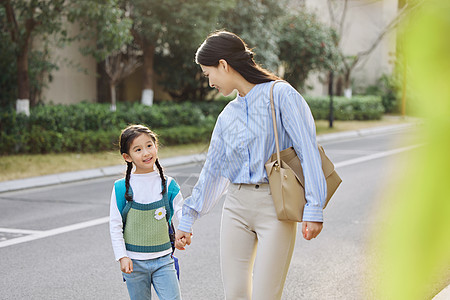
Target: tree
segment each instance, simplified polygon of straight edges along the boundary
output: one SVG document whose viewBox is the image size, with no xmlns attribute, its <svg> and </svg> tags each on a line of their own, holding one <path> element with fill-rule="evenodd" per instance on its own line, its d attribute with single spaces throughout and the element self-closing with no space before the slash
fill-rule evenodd
<svg viewBox="0 0 450 300">
<path fill-rule="evenodd" d="M 123 51 L 118 51 L 108 56 L 105 60 L 105 71 L 109 78 L 111 98 L 111 111 L 116 111 L 116 88 L 117 84 L 121 82 L 125 78 L 134 72 L 137 68 L 141 66 L 142 64 L 139 58 L 141 54 L 134 50 L 129 46 L 128 46 L 121 50 Z"/>
<path fill-rule="evenodd" d="M 196 49 L 205 38 L 210 31 L 224 29 L 235 33 L 242 37 L 248 44 L 250 48 L 256 47 L 255 61 L 276 72 L 279 62 L 278 55 L 279 51 L 278 46 L 279 18 L 285 14 L 285 0 L 279 1 L 238 0 L 234 2 L 224 3 L 222 8 L 216 8 L 216 13 L 221 9 L 223 10 L 217 16 L 217 20 L 212 19 L 210 27 L 207 31 L 202 32 L 196 43 L 187 40 L 179 45 L 180 47 L 173 48 L 168 55 L 158 57 L 156 64 L 156 68 L 164 77 L 161 84 L 168 88 L 170 95 L 175 99 L 194 99 L 203 100 L 208 96 L 214 95 L 215 92 L 209 93 L 208 82 L 204 80 L 199 67 L 192 63 Z M 204 28 L 208 28 L 207 23 Z"/>
<path fill-rule="evenodd" d="M 238 0 L 234 5 L 229 7 L 219 14 L 215 29 L 223 29 L 231 31 L 241 36 L 256 53 L 255 60 L 264 67 L 276 73 L 280 64 L 297 69 L 306 60 L 316 60 L 308 70 L 323 67 L 332 59 L 336 57 L 331 55 L 332 50 L 335 49 L 329 36 L 332 32 L 320 23 L 314 29 L 300 24 L 292 35 L 288 37 L 290 21 L 300 23 L 305 22 L 307 14 L 298 14 L 289 19 L 287 10 L 286 1 L 278 1 Z M 159 74 L 165 76 L 160 83 L 167 87 L 174 86 L 183 87 L 176 89 L 169 89 L 171 96 L 177 99 L 205 99 L 208 93 L 208 83 L 202 77 L 198 67 L 192 64 L 193 54 L 199 44 L 190 42 L 181 47 L 173 48 L 168 55 L 159 57 L 156 66 Z M 298 45 L 298 37 L 294 34 L 301 35 L 306 34 L 315 38 L 314 43 L 317 49 L 311 49 L 315 56 L 311 58 L 304 55 L 292 56 L 297 48 L 305 49 L 305 45 Z M 298 80 L 300 74 L 292 74 L 289 70 L 286 74 L 294 85 L 298 85 L 303 79 Z M 180 72 L 189 71 L 189 75 L 178 76 Z M 321 42 L 326 44 L 326 48 L 320 49 Z M 324 62 L 320 62 L 320 56 L 325 56 Z M 315 18 L 312 23 L 317 24 Z"/>
<path fill-rule="evenodd" d="M 17 73 L 17 85 L 18 87 L 17 96 L 19 100 L 27 101 L 32 100 L 31 105 L 36 104 L 30 96 L 30 78 L 29 61 L 33 46 L 33 39 L 39 37 L 44 44 L 54 37 L 61 44 L 86 37 L 86 30 L 78 36 L 69 37 L 65 28 L 66 22 L 78 22 L 80 16 L 87 16 L 89 19 L 89 13 L 97 12 L 97 16 L 101 16 L 104 18 L 97 19 L 97 24 L 101 20 L 105 21 L 105 27 L 114 27 L 115 22 L 114 18 L 115 14 L 109 12 L 115 9 L 116 4 L 116 0 L 105 0 L 87 1 L 65 0 L 39 1 L 35 0 L 0 0 L 0 5 L 4 9 L 6 17 L 6 29 L 10 36 L 10 40 L 15 54 Z M 107 19 L 106 16 L 110 16 L 114 19 Z M 83 29 L 83 22 L 81 26 Z"/>
<path fill-rule="evenodd" d="M 192 80 L 196 73 L 192 73 L 195 66 L 192 62 L 196 47 L 200 44 L 208 32 L 213 29 L 219 13 L 234 2 L 232 0 L 216 2 L 212 1 L 194 0 L 189 1 L 177 0 L 158 1 L 154 0 L 123 0 L 122 5 L 130 9 L 130 16 L 133 21 L 132 33 L 135 42 L 143 52 L 143 82 L 142 103 L 150 105 L 153 103 L 153 85 L 155 78 L 155 57 L 161 58 L 167 62 L 166 66 L 160 64 L 159 69 L 163 79 L 161 83 L 174 94 L 183 94 L 185 80 Z M 164 81 L 169 79 L 169 83 Z"/>
<path fill-rule="evenodd" d="M 10 36 L 14 51 L 16 60 L 18 93 L 18 101 L 29 101 L 30 97 L 29 60 L 30 53 L 32 48 L 33 37 L 38 34 L 44 35 L 47 34 L 52 34 L 61 30 L 62 26 L 62 20 L 61 15 L 68 4 L 63 0 L 57 0 L 49 2 L 19 0 L 15 1 L 5 0 L 0 0 L 0 5 L 4 8 L 6 15 L 6 26 Z"/>
<path fill-rule="evenodd" d="M 84 1 L 78 4 L 77 9 L 72 9 L 68 15 L 68 18 L 71 23 L 78 23 L 81 32 L 71 38 L 71 41 L 75 40 L 82 41 L 80 40 L 95 41 L 95 43 L 90 43 L 86 44 L 79 49 L 85 55 L 92 55 L 98 62 L 102 61 L 111 54 L 117 51 L 123 50 L 124 46 L 132 42 L 133 38 L 131 34 L 132 20 L 127 16 L 129 12 L 119 6 L 118 0 L 99 0 L 95 1 Z"/>
<path fill-rule="evenodd" d="M 338 62 L 338 51 L 334 44 L 334 37 L 336 34 L 333 30 L 319 21 L 316 16 L 303 10 L 298 12 L 292 11 L 284 17 L 281 26 L 280 39 L 279 43 L 280 47 L 280 60 L 282 61 L 285 71 L 285 78 L 298 88 L 302 90 L 310 72 L 314 70 L 331 70 L 336 69 Z"/>
<path fill-rule="evenodd" d="M 6 19 L 6 13 L 4 7 L 0 5 L 0 55 L 2 58 L 0 61 L 0 107 L 13 107 L 16 103 L 18 86 L 17 73 L 17 61 L 15 58 L 15 47 L 11 42 Z M 41 100 L 42 91 L 46 86 L 46 82 L 51 79 L 51 72 L 59 67 L 49 59 L 51 55 L 48 43 L 41 41 L 39 48 L 30 50 L 28 67 L 29 71 L 30 99 L 34 104 Z"/>
<path fill-rule="evenodd" d="M 109 0 L 103 5 L 99 5 L 94 2 L 86 2 L 81 9 L 74 10 L 69 16 L 72 22 L 79 21 L 80 25 L 80 33 L 74 38 L 78 40 L 95 40 L 94 44 L 88 43 L 79 50 L 85 55 L 92 55 L 99 62 L 104 62 L 105 71 L 109 78 L 110 91 L 111 97 L 111 111 L 116 111 L 116 86 L 126 77 L 135 71 L 141 64 L 139 57 L 142 54 L 131 45 L 133 38 L 131 33 L 132 21 L 128 16 L 129 12 L 124 8 L 120 8 L 116 0 Z M 107 2 L 109 7 L 103 7 Z"/>
<path fill-rule="evenodd" d="M 235 6 L 229 9 L 219 16 L 219 23 L 223 28 L 239 35 L 255 52 L 255 61 L 272 71 L 276 72 L 280 63 L 279 54 L 280 54 L 279 43 L 282 18 L 288 13 L 287 0 L 270 0 L 266 1 L 252 0 L 238 0 Z"/>
<path fill-rule="evenodd" d="M 200 44 L 211 31 L 225 29 L 240 35 L 251 47 L 257 46 L 255 60 L 269 69 L 276 70 L 279 63 L 278 57 L 277 32 L 279 28 L 279 17 L 283 15 L 285 11 L 283 5 L 286 1 L 273 1 L 240 0 L 236 1 L 220 2 L 221 6 L 214 6 L 214 17 L 210 13 L 211 19 L 197 18 L 206 24 L 200 27 L 205 29 L 200 32 L 194 43 L 191 39 L 181 39 L 178 47 L 173 47 L 166 54 L 157 56 L 156 69 L 162 77 L 160 84 L 166 88 L 174 99 L 181 100 L 186 99 L 203 100 L 215 93 L 210 93 L 207 80 L 202 76 L 200 68 L 193 63 L 194 55 L 196 50 Z"/>
<path fill-rule="evenodd" d="M 17 81 L 15 78 L 16 70 L 16 64 L 14 59 L 10 59 L 15 56 L 14 49 L 11 45 L 9 33 L 5 27 L 6 21 L 6 14 L 4 9 L 0 5 L 0 53 L 1 57 L 0 62 L 0 107 L 6 107 L 12 105 L 11 99 L 16 99 Z"/>
<path fill-rule="evenodd" d="M 345 55 L 341 49 L 339 54 L 341 61 L 342 72 L 341 81 L 347 97 L 351 97 L 351 76 L 353 71 L 359 62 L 371 54 L 387 34 L 397 27 L 407 14 L 418 7 L 418 3 L 422 2 L 424 1 L 418 1 L 417 3 L 408 5 L 409 4 L 404 5 L 397 13 L 395 17 L 379 32 L 377 37 L 372 42 L 366 50 L 357 53 L 353 55 Z M 348 0 L 341 1 L 333 0 L 327 0 L 328 9 L 330 17 L 331 25 L 338 33 L 334 36 L 334 42 L 337 47 L 341 47 L 341 40 L 344 30 L 344 26 L 346 19 L 348 7 Z M 338 87 L 338 91 L 342 88 Z"/>
</svg>

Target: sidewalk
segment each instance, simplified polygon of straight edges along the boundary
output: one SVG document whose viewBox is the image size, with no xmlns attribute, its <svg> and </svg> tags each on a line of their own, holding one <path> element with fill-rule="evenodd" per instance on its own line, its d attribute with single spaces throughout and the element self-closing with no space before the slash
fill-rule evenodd
<svg viewBox="0 0 450 300">
<path fill-rule="evenodd" d="M 68 172 L 42 176 L 0 182 L 0 193 L 25 189 L 66 183 L 70 182 L 118 175 L 123 174 L 126 170 L 124 165 L 118 165 L 116 166 L 105 167 L 99 168 L 72 172 Z M 318 135 L 316 140 L 320 143 L 326 142 L 334 140 L 344 139 L 383 133 L 402 130 L 416 126 L 416 123 L 406 123 L 408 124 L 403 124 L 375 127 L 357 130 L 348 131 L 328 134 Z M 205 153 L 161 159 L 161 163 L 165 168 L 169 167 L 205 161 L 206 153 Z"/>
</svg>

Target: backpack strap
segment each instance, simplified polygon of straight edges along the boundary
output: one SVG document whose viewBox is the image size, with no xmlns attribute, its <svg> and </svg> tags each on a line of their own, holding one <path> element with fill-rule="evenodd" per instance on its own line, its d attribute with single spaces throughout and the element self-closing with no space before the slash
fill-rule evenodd
<svg viewBox="0 0 450 300">
<path fill-rule="evenodd" d="M 125 184 L 125 178 L 117 180 L 114 184 L 115 189 L 116 201 L 118 209 L 122 216 L 123 223 L 125 224 L 126 220 L 126 216 L 132 204 L 132 201 L 127 201 L 125 198 L 126 187 Z M 172 179 L 170 186 L 166 189 L 166 193 L 163 194 L 163 199 L 165 204 L 165 208 L 167 212 L 166 217 L 168 223 L 171 224 L 172 218 L 174 213 L 173 204 L 173 198 L 178 194 L 179 188 L 178 184 Z M 169 178 L 165 175 L 166 185 Z M 131 186 L 129 192 L 133 195 Z M 164 187 L 162 184 L 162 190 Z"/>
<path fill-rule="evenodd" d="M 168 213 L 166 213 L 166 219 L 170 226 L 173 214 L 173 203 L 169 198 L 168 188 L 166 188 L 166 191 L 163 195 L 164 202 L 165 204 L 165 208 Z M 167 186 L 168 178 L 168 177 L 164 175 L 166 184 Z M 165 188 L 164 184 L 163 186 L 162 184 L 162 190 L 164 190 Z"/>
<path fill-rule="evenodd" d="M 180 188 L 176 181 L 174 180 L 172 180 L 169 185 L 167 191 L 169 200 L 169 204 L 171 213 L 171 217 L 173 217 L 174 212 L 173 201 L 174 199 L 178 194 L 180 190 Z"/>
<path fill-rule="evenodd" d="M 132 201 L 127 201 L 125 197 L 126 188 L 125 183 L 125 178 L 121 178 L 123 179 L 118 180 L 114 183 L 116 199 L 117 206 L 120 213 L 121 213 L 123 224 L 123 228 L 125 227 L 126 219 L 128 212 L 130 209 L 132 205 Z M 131 186 L 130 187 L 129 193 L 133 196 L 133 192 Z"/>
<path fill-rule="evenodd" d="M 172 185 L 172 183 L 176 181 L 172 180 L 171 183 L 163 195 L 166 211 L 169 213 L 166 213 L 166 219 L 168 223 L 169 232 L 169 236 L 172 248 L 172 257 L 175 250 L 175 230 L 173 225 L 172 218 L 174 213 L 173 204 L 173 198 L 172 196 L 169 201 L 169 197 L 170 195 L 169 191 L 169 189 Z M 166 176 L 165 176 L 165 181 L 167 186 L 168 177 Z M 165 189 L 164 184 L 162 187 L 163 191 Z"/>
</svg>

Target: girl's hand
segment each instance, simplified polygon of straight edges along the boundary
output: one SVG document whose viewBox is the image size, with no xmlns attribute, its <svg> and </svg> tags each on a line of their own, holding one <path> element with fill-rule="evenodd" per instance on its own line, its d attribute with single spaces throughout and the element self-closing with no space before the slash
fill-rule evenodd
<svg viewBox="0 0 450 300">
<path fill-rule="evenodd" d="M 175 247 L 180 250 L 185 250 L 185 246 L 191 244 L 191 239 L 192 233 L 184 232 L 185 231 L 176 230 L 176 236 Z"/>
<path fill-rule="evenodd" d="M 303 236 L 306 240 L 310 240 L 318 236 L 321 231 L 323 227 L 323 222 L 309 222 L 305 221 L 307 222 L 302 222 L 302 230 Z"/>
<path fill-rule="evenodd" d="M 128 257 L 123 257 L 119 260 L 120 264 L 120 267 L 122 272 L 128 274 L 130 274 L 132 271 L 133 273 L 133 265 L 132 260 Z"/>
</svg>

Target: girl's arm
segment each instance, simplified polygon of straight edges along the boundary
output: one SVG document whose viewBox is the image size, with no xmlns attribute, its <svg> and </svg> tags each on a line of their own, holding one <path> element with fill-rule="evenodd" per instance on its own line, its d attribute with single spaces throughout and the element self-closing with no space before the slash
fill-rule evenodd
<svg viewBox="0 0 450 300">
<path fill-rule="evenodd" d="M 133 264 L 131 259 L 127 257 L 123 257 L 119 260 L 120 262 L 120 267 L 122 272 L 125 273 L 129 274 L 133 272 Z"/>
<path fill-rule="evenodd" d="M 305 182 L 305 196 L 307 203 L 304 208 L 303 221 L 312 222 L 323 222 L 323 205 L 324 207 L 327 192 L 326 181 L 323 173 L 321 160 L 317 145 L 314 120 L 309 107 L 301 95 L 294 89 L 290 85 L 281 83 L 274 86 L 274 97 L 275 103 L 278 102 L 282 123 L 287 133 L 293 142 L 293 146 L 300 159 L 303 170 Z"/>
<path fill-rule="evenodd" d="M 109 224 L 110 226 L 110 233 L 112 245 L 116 261 L 118 261 L 122 258 L 127 256 L 123 234 L 123 227 L 122 218 L 117 206 L 115 191 L 114 186 L 111 194 L 110 213 L 110 220 Z"/>
</svg>

